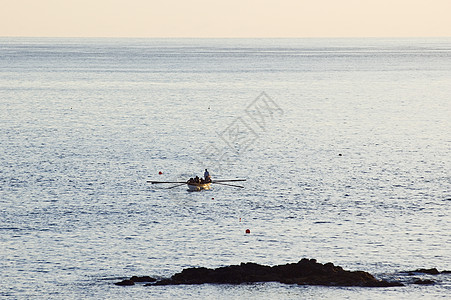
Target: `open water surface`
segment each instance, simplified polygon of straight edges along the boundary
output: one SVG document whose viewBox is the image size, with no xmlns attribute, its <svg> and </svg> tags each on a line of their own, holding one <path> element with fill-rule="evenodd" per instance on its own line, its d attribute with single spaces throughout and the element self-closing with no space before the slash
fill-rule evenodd
<svg viewBox="0 0 451 300">
<path fill-rule="evenodd" d="M 400 272 L 425 267 L 451 271 L 451 38 L 434 39 L 94 39 L 0 38 L 0 297 L 19 299 L 119 299 L 221 298 L 244 299 L 323 299 L 327 298 L 392 299 L 445 298 L 451 296 L 451 274 L 432 277 L 438 284 L 385 288 L 346 288 L 286 285 L 275 283 L 241 285 L 153 286 L 116 287 L 113 283 L 136 274 L 164 278 L 190 266 L 216 267 L 250 261 L 270 265 L 296 262 L 302 258 L 315 258 L 323 264 L 330 261 L 347 269 L 368 271 L 380 278 L 405 280 Z M 201 174 L 206 167 L 215 179 L 246 178 L 243 189 L 214 184 L 213 190 L 190 194 L 184 186 L 171 189 L 146 183 L 148 179 L 178 181 Z"/>
</svg>

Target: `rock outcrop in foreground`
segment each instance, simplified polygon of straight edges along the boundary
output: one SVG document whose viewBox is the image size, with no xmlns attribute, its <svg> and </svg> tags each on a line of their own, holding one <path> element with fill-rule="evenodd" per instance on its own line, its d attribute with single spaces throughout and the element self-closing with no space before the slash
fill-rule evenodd
<svg viewBox="0 0 451 300">
<path fill-rule="evenodd" d="M 335 266 L 331 263 L 322 264 L 317 263 L 315 259 L 303 259 L 297 263 L 281 265 L 271 266 L 260 265 L 255 263 L 243 263 L 214 269 L 204 268 L 187 268 L 167 279 L 163 279 L 151 285 L 164 285 L 197 284 L 209 283 L 222 284 L 234 284 L 258 282 L 279 282 L 287 284 L 312 285 L 337 286 L 387 287 L 396 286 L 402 286 L 402 284 L 397 282 L 390 282 L 376 279 L 373 275 L 363 271 L 348 271 L 339 266 Z"/>
<path fill-rule="evenodd" d="M 408 273 L 410 275 L 414 275 L 415 273 L 426 274 L 432 275 L 447 274 L 451 274 L 451 271 L 447 270 L 445 270 L 441 272 L 436 269 L 436 268 L 427 269 L 421 268 L 423 269 L 419 269 L 412 271 L 408 271 L 404 273 Z"/>
<path fill-rule="evenodd" d="M 134 285 L 136 281 L 137 282 L 142 282 L 140 283 L 147 282 L 155 282 L 156 280 L 157 279 L 147 276 L 134 276 L 129 279 L 124 280 L 120 282 L 115 283 L 115 285 L 122 286 L 127 286 Z"/>
<path fill-rule="evenodd" d="M 431 275 L 434 277 L 437 275 L 444 275 L 451 274 L 451 271 L 447 270 L 441 271 L 442 272 L 439 271 L 435 268 L 428 269 L 420 268 L 422 269 L 417 269 L 412 271 L 408 271 L 402 272 L 400 272 L 406 274 L 409 276 L 413 276 L 425 274 L 427 275 Z M 433 285 L 437 283 L 436 281 L 432 280 L 429 278 L 420 278 L 414 277 L 407 283 L 422 285 Z"/>
</svg>

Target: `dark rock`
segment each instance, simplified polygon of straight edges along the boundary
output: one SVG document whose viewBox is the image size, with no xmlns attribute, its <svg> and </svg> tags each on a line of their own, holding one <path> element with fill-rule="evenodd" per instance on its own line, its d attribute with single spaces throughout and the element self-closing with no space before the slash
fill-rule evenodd
<svg viewBox="0 0 451 300">
<path fill-rule="evenodd" d="M 413 282 L 411 283 L 415 284 L 428 285 L 436 284 L 435 283 L 433 280 L 425 279 L 427 280 L 420 279 L 418 279 Z"/>
<path fill-rule="evenodd" d="M 147 284 L 144 286 L 159 285 L 172 285 L 174 284 L 171 279 L 162 279 L 158 281 L 154 284 Z"/>
<path fill-rule="evenodd" d="M 437 275 L 441 273 L 435 268 L 430 268 L 432 269 L 418 269 L 414 271 L 409 271 L 409 274 L 416 273 L 422 273 L 424 274 Z"/>
<path fill-rule="evenodd" d="M 155 285 L 201 284 L 206 283 L 220 283 L 235 284 L 257 282 L 268 282 L 272 281 L 290 284 L 309 285 L 344 286 L 386 287 L 393 286 L 403 286 L 398 282 L 390 282 L 376 279 L 371 274 L 361 271 L 347 271 L 342 268 L 331 263 L 322 264 L 318 263 L 313 259 L 303 259 L 297 263 L 273 266 L 267 266 L 254 263 L 243 263 L 214 269 L 202 268 L 188 268 L 174 275 L 169 279 L 164 279 L 155 283 Z"/>
<path fill-rule="evenodd" d="M 156 280 L 156 279 L 149 276 L 132 276 L 130 279 L 131 281 L 136 282 L 155 282 Z"/>
<path fill-rule="evenodd" d="M 129 279 L 125 280 L 124 280 L 120 282 L 114 283 L 115 285 L 122 286 L 130 286 L 135 284 L 135 282 L 131 280 L 127 280 Z"/>
</svg>

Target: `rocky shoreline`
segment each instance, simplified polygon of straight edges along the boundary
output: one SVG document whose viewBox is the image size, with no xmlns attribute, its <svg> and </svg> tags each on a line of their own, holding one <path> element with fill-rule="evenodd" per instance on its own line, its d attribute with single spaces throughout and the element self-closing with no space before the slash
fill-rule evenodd
<svg viewBox="0 0 451 300">
<path fill-rule="evenodd" d="M 172 277 L 159 280 L 147 276 L 139 277 L 135 276 L 114 284 L 119 285 L 133 285 L 137 282 L 152 282 L 145 285 L 159 285 L 202 284 L 206 283 L 219 284 L 234 284 L 264 282 L 278 282 L 286 284 L 311 285 L 336 286 L 386 287 L 403 286 L 402 282 L 394 282 L 377 279 L 369 273 L 362 271 L 349 271 L 342 268 L 331 263 L 322 264 L 313 259 L 304 259 L 298 262 L 283 265 L 269 266 L 252 263 L 244 263 L 212 269 L 200 267 L 201 268 L 188 268 L 179 273 L 173 275 Z"/>
<path fill-rule="evenodd" d="M 134 276 L 113 284 L 120 286 L 126 286 L 135 285 L 135 283 L 142 283 L 146 286 L 180 285 L 185 284 L 189 285 L 210 283 L 211 284 L 235 284 L 265 282 L 279 282 L 284 284 L 338 286 L 383 287 L 390 287 L 403 286 L 412 284 L 425 285 L 433 285 L 437 283 L 435 278 L 440 275 L 450 276 L 451 271 L 439 271 L 435 268 L 427 269 L 418 269 L 411 271 L 402 271 L 396 274 L 397 281 L 381 280 L 376 278 L 368 272 L 360 271 L 349 271 L 344 269 L 329 262 L 325 264 L 318 263 L 315 259 L 308 259 L 304 258 L 298 262 L 283 265 L 269 266 L 252 263 L 242 263 L 239 265 L 232 265 L 213 269 L 201 267 L 197 268 L 187 268 L 169 278 L 158 279 L 148 276 Z"/>
</svg>

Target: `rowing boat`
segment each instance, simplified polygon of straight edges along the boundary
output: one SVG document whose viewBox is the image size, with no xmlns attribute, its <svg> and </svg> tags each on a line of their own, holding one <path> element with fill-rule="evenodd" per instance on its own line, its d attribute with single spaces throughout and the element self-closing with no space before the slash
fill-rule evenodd
<svg viewBox="0 0 451 300">
<path fill-rule="evenodd" d="M 246 181 L 246 179 L 233 179 L 213 180 L 211 181 L 206 183 L 204 180 L 201 184 L 201 182 L 194 182 L 191 177 L 191 179 L 185 182 L 183 181 L 153 181 L 149 180 L 146 182 L 153 184 L 177 184 L 177 185 L 166 188 L 166 189 L 170 189 L 178 187 L 186 184 L 188 187 L 188 191 L 195 191 L 208 190 L 210 189 L 212 184 L 216 184 L 234 187 L 240 188 L 244 188 L 244 186 L 231 184 L 225 182 L 228 182 Z"/>
<path fill-rule="evenodd" d="M 213 183 L 209 182 L 211 183 L 187 183 L 188 189 L 190 191 L 194 191 L 209 190 L 211 188 L 211 184 Z"/>
</svg>

